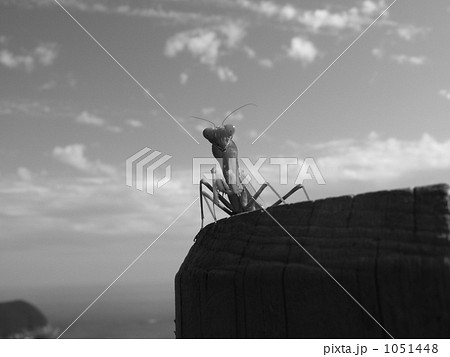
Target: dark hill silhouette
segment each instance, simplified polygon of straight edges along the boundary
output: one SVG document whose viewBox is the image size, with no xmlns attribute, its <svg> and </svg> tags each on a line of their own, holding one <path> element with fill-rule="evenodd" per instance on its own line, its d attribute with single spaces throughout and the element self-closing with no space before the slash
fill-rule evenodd
<svg viewBox="0 0 450 357">
<path fill-rule="evenodd" d="M 22 334 L 26 332 L 32 332 L 40 329 L 44 329 L 48 324 L 47 318 L 44 315 L 39 309 L 27 302 L 20 300 L 13 301 L 5 302 L 0 303 L 0 338 L 6 338 Z"/>
</svg>

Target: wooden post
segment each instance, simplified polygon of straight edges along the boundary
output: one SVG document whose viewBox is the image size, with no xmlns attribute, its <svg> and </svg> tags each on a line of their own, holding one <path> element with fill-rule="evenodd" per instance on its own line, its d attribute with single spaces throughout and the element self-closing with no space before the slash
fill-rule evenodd
<svg viewBox="0 0 450 357">
<path fill-rule="evenodd" d="M 381 324 L 394 338 L 450 338 L 450 218 L 449 185 L 441 184 L 411 189 L 384 191 L 291 204 L 272 208 L 270 212 L 294 237 L 372 316 L 363 311 L 333 279 L 291 238 L 264 212 L 258 211 L 231 217 L 210 225 L 198 233 L 196 241 L 176 276 L 176 338 L 380 338 L 389 336 L 374 320 Z"/>
</svg>

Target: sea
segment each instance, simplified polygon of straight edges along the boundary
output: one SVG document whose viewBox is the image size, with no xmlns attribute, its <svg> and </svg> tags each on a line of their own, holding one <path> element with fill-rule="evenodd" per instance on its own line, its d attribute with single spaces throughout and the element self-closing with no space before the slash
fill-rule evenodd
<svg viewBox="0 0 450 357">
<path fill-rule="evenodd" d="M 174 290 L 172 284 L 156 284 L 149 286 L 143 286 L 138 284 L 118 285 L 110 288 L 99 297 L 106 287 L 101 285 L 58 287 L 29 287 L 25 290 L 15 289 L 0 292 L 0 301 L 22 299 L 34 305 L 42 311 L 52 325 L 57 331 L 57 335 L 62 334 L 60 338 L 83 339 L 170 339 L 175 338 L 175 307 Z"/>
</svg>

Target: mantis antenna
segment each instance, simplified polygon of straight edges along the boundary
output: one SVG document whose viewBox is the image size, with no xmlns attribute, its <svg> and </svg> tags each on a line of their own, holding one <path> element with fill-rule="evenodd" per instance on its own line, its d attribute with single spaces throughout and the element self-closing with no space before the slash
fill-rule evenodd
<svg viewBox="0 0 450 357">
<path fill-rule="evenodd" d="M 254 106 L 258 106 L 257 105 L 252 103 L 249 103 L 245 104 L 241 106 L 234 110 L 226 116 L 222 122 L 222 126 L 223 126 L 227 118 L 229 118 L 232 114 L 241 109 L 245 107 L 250 105 Z"/>
<path fill-rule="evenodd" d="M 191 118 L 194 118 L 199 120 L 206 121 L 212 124 L 213 124 L 214 127 L 216 127 L 215 123 L 209 120 L 202 118 L 194 116 L 191 116 Z"/>
</svg>

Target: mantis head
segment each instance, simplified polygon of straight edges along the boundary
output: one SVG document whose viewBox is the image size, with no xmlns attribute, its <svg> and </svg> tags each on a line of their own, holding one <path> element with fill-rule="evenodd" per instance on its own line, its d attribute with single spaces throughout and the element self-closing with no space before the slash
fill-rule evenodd
<svg viewBox="0 0 450 357">
<path fill-rule="evenodd" d="M 230 124 L 225 124 L 223 127 L 207 128 L 203 130 L 203 136 L 213 145 L 217 147 L 222 151 L 225 151 L 230 143 L 233 136 L 235 132 L 235 126 Z"/>
<path fill-rule="evenodd" d="M 202 120 L 207 121 L 214 125 L 214 128 L 207 128 L 203 130 L 203 136 L 214 146 L 215 146 L 222 151 L 226 151 L 226 150 L 232 139 L 234 135 L 235 131 L 235 126 L 230 124 L 224 124 L 227 119 L 234 113 L 245 106 L 252 105 L 257 106 L 254 104 L 250 103 L 242 106 L 234 110 L 225 117 L 222 122 L 222 126 L 218 127 L 212 122 L 206 119 L 195 117 L 194 118 Z"/>
</svg>

